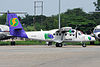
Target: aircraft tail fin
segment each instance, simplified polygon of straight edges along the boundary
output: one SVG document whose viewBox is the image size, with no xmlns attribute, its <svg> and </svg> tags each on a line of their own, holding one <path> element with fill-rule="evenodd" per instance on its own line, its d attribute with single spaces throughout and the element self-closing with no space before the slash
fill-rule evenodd
<svg viewBox="0 0 100 67">
<path fill-rule="evenodd" d="M 10 30 L 10 35 L 16 36 L 17 37 L 28 38 L 19 20 L 16 14 L 14 13 L 8 13 L 7 16 L 9 26 Z"/>
</svg>

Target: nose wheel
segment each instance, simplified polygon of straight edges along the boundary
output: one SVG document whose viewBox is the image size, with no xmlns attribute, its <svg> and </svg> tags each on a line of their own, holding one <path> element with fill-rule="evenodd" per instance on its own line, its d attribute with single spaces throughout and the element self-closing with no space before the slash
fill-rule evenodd
<svg viewBox="0 0 100 67">
<path fill-rule="evenodd" d="M 61 43 L 56 43 L 56 47 L 62 47 L 64 45 Z"/>
<path fill-rule="evenodd" d="M 84 43 L 83 42 L 82 47 L 86 47 L 86 44 Z"/>
</svg>

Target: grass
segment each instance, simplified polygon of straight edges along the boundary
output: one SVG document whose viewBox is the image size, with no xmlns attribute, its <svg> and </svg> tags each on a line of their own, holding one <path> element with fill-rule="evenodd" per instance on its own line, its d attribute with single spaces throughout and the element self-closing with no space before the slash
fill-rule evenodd
<svg viewBox="0 0 100 67">
<path fill-rule="evenodd" d="M 16 41 L 17 42 L 14 44 L 18 45 L 41 45 L 45 44 L 44 40 L 43 42 L 39 41 Z M 5 41 L 0 41 L 0 45 L 10 45 L 12 43 L 10 41 L 4 42 Z"/>
<path fill-rule="evenodd" d="M 44 40 L 43 42 L 39 41 L 16 41 L 16 45 L 41 45 L 45 44 Z"/>
<path fill-rule="evenodd" d="M 45 45 L 46 43 L 47 42 L 41 41 L 16 41 L 16 45 Z M 0 45 L 10 45 L 12 43 L 10 41 L 4 42 L 5 41 L 0 41 Z M 69 42 L 68 43 L 64 43 L 62 44 L 71 45 L 81 45 L 81 43 L 80 42 L 76 43 L 72 42 L 74 43 Z M 100 42 L 99 41 L 95 41 L 95 45 L 100 45 Z M 86 45 L 90 45 L 90 42 L 86 42 Z M 55 44 L 54 42 L 53 44 Z"/>
</svg>

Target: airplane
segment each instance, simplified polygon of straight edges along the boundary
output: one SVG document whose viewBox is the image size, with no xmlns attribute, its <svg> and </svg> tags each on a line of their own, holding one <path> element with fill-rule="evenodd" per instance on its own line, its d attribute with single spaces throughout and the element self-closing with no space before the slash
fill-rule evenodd
<svg viewBox="0 0 100 67">
<path fill-rule="evenodd" d="M 98 25 L 94 28 L 93 33 L 96 39 L 100 41 L 100 25 Z"/>
<path fill-rule="evenodd" d="M 9 26 L 5 25 L 0 25 L 0 40 L 4 40 L 9 39 L 12 37 L 14 37 L 10 35 L 9 30 Z"/>
<path fill-rule="evenodd" d="M 35 31 L 25 32 L 25 31 L 22 26 L 16 14 L 14 13 L 8 13 L 7 15 L 10 32 L 10 35 L 17 37 L 25 38 L 29 38 L 30 39 L 43 41 L 50 42 L 55 42 L 56 43 L 56 47 L 61 47 L 64 45 L 61 43 L 66 42 L 81 42 L 83 47 L 86 47 L 85 42 L 95 41 L 95 38 L 89 35 L 84 34 L 80 31 L 73 29 L 70 27 L 64 27 L 59 29 L 55 29 L 47 31 L 42 31 L 44 30 L 39 31 Z"/>
</svg>

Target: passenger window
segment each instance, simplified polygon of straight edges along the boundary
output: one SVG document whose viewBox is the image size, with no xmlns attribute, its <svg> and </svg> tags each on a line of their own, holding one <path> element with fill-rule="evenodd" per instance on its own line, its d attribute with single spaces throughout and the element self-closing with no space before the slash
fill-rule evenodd
<svg viewBox="0 0 100 67">
<path fill-rule="evenodd" d="M 58 35 L 61 36 L 61 33 Z"/>
<path fill-rule="evenodd" d="M 81 33 L 78 33 L 78 35 L 81 35 Z"/>
<path fill-rule="evenodd" d="M 54 33 L 53 35 L 55 35 Z"/>
<path fill-rule="evenodd" d="M 58 32 L 56 35 L 58 36 Z"/>
<path fill-rule="evenodd" d="M 1 32 L 1 27 L 0 30 Z"/>
<path fill-rule="evenodd" d="M 64 35 L 67 36 L 67 34 Z"/>
</svg>

